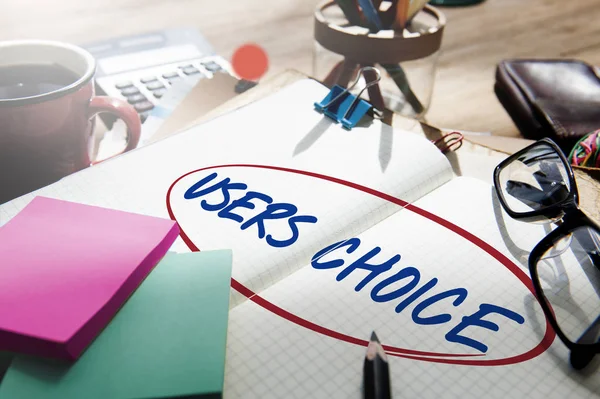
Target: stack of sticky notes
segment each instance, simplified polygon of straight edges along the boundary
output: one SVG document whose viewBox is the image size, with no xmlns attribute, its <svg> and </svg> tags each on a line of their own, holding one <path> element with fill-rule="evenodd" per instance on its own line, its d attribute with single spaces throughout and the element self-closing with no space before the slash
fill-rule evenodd
<svg viewBox="0 0 600 399">
<path fill-rule="evenodd" d="M 0 229 L 0 350 L 16 353 L 0 385 L 0 398 L 121 398 L 220 397 L 222 391 L 231 270 L 231 252 L 227 251 L 165 255 L 178 233 L 177 224 L 169 220 L 40 197 L 36 197 L 27 207 Z"/>
<path fill-rule="evenodd" d="M 178 227 L 173 221 L 42 197 L 36 197 L 17 215 L 0 229 L 0 350 L 67 359 L 76 359 L 106 325 L 126 300 L 163 256 L 178 235 Z"/>
<path fill-rule="evenodd" d="M 113 320 L 79 359 L 73 364 L 55 360 L 46 360 L 25 356 L 16 356 L 0 385 L 0 398 L 54 398 L 58 399 L 81 398 L 89 399 L 128 398 L 220 397 L 223 385 L 226 337 L 231 269 L 231 251 L 223 250 L 181 254 L 168 254 L 129 299 Z"/>
</svg>

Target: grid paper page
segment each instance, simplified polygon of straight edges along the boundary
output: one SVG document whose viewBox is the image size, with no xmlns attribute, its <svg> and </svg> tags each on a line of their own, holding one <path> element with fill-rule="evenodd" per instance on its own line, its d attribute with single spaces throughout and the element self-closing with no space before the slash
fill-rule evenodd
<svg viewBox="0 0 600 399">
<path fill-rule="evenodd" d="M 559 398 L 600 396 L 599 358 L 584 373 L 573 371 L 568 362 L 568 351 L 558 338 L 539 355 L 533 354 L 548 332 L 543 312 L 529 289 L 503 265 L 479 247 L 423 216 L 404 209 L 347 242 L 354 244 L 332 251 L 317 259 L 317 264 L 330 266 L 319 268 L 310 264 L 260 294 L 267 304 L 247 301 L 230 312 L 224 397 L 229 398 L 361 398 L 362 364 L 367 348 L 351 342 L 353 338 L 366 341 L 374 329 L 383 342 L 405 357 L 389 353 L 393 398 L 482 398 L 532 397 Z M 474 179 L 456 178 L 414 204 L 467 230 L 503 253 L 518 270 L 527 273 L 526 255 L 547 232 L 549 227 L 515 221 L 503 213 L 490 186 Z M 472 324 L 456 333 L 488 347 L 484 351 L 475 344 L 448 338 L 464 318 L 476 314 L 483 304 L 498 306 L 515 314 L 491 312 L 481 318 L 497 325 L 498 331 Z M 355 261 L 378 246 L 381 250 L 365 262 L 372 265 L 381 265 L 398 254 L 402 256 L 389 270 L 370 279 L 372 270 L 350 269 Z M 382 281 L 402 271 L 408 276 L 418 276 L 418 284 L 394 298 L 413 279 L 407 278 L 385 285 Z M 483 364 L 444 364 L 443 359 Z M 412 296 L 432 281 L 436 282 L 421 295 Z M 272 312 L 272 305 L 288 313 Z M 339 279 L 346 267 L 352 271 Z M 410 297 L 401 310 L 396 308 Z M 344 265 L 331 264 L 343 259 Z M 453 296 L 438 296 L 451 291 Z M 438 301 L 426 301 L 437 296 Z"/>
<path fill-rule="evenodd" d="M 200 248 L 227 246 L 234 249 L 236 258 L 244 267 L 237 270 L 234 278 L 252 291 L 259 292 L 290 274 L 306 264 L 323 243 L 342 239 L 350 234 L 356 235 L 400 210 L 400 206 L 352 187 L 307 175 L 279 170 L 248 167 L 225 167 L 205 170 L 187 176 L 175 185 L 170 195 L 173 213 L 185 235 Z M 261 239 L 254 233 L 255 228 L 241 229 L 244 225 L 233 219 L 250 220 L 265 204 L 259 199 L 251 202 L 257 205 L 251 209 L 240 207 L 230 212 L 205 211 L 201 205 L 203 200 L 210 204 L 218 203 L 224 195 L 221 191 L 216 191 L 196 199 L 185 199 L 185 194 L 194 183 L 215 175 L 213 181 L 228 179 L 232 182 L 243 182 L 248 186 L 245 192 L 259 192 L 269 195 L 279 203 L 292 204 L 298 209 L 298 214 L 315 216 L 315 223 L 297 225 L 298 237 L 296 242 L 285 247 L 272 246 L 265 238 Z M 288 219 L 264 221 L 265 235 L 278 239 L 288 239 L 292 233 Z M 205 229 L 213 224 L 219 228 Z M 236 298 L 232 306 L 238 303 L 240 298 Z"/>
<path fill-rule="evenodd" d="M 327 89 L 315 81 L 307 79 L 296 83 L 263 100 L 163 141 L 145 147 L 69 176 L 54 184 L 0 206 L 0 226 L 16 214 L 36 195 L 40 195 L 161 217 L 169 217 L 168 206 L 193 243 L 203 250 L 229 248 L 234 250 L 233 277 L 258 292 L 306 264 L 316 244 L 328 236 L 340 236 L 341 232 L 359 233 L 398 210 L 386 202 L 340 185 L 325 184 L 316 178 L 264 169 L 238 168 L 213 168 L 218 165 L 237 164 L 271 165 L 318 173 L 374 188 L 408 201 L 413 201 L 449 180 L 452 173 L 448 162 L 435 146 L 423 138 L 408 132 L 396 131 L 378 121 L 368 121 L 349 132 L 313 110 L 313 103 L 326 95 Z M 243 225 L 272 205 L 274 209 L 282 204 L 291 205 L 273 212 L 281 214 L 296 209 L 294 215 L 313 216 L 323 222 L 296 222 L 299 235 L 293 245 L 275 247 L 266 243 L 268 236 L 281 241 L 293 237 L 292 217 L 280 218 L 275 214 L 268 220 Z M 255 205 L 242 205 L 230 212 L 238 216 L 222 217 L 222 209 L 209 211 L 202 207 L 202 200 L 214 205 L 221 202 L 241 200 L 250 190 L 262 196 L 248 201 Z M 212 187 L 226 179 L 233 183 L 246 185 L 247 189 L 216 190 L 198 196 L 203 189 Z M 214 172 L 216 177 L 184 197 L 185 192 Z M 173 251 L 187 252 L 189 247 L 180 239 L 172 246 Z M 204 167 L 208 169 L 180 177 Z M 262 224 L 266 232 L 260 238 Z M 243 216 L 243 223 L 233 220 Z"/>
</svg>

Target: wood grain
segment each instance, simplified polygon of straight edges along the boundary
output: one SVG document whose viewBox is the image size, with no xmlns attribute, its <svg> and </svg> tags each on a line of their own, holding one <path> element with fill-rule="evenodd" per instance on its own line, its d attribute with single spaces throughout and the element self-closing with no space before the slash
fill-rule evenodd
<svg viewBox="0 0 600 399">
<path fill-rule="evenodd" d="M 495 96 L 493 89 L 495 67 L 500 60 L 510 58 L 578 58 L 593 64 L 600 65 L 600 8 L 598 0 L 487 0 L 479 5 L 460 8 L 442 8 L 448 20 L 444 36 L 432 104 L 426 120 L 436 126 L 504 135 L 518 135 L 517 130 Z M 312 74 L 313 26 L 312 16 L 317 0 L 242 0 L 226 1 L 192 0 L 96 0 L 92 1 L 70 0 L 45 1 L 37 0 L 0 0 L 0 40 L 30 38 L 56 39 L 80 44 L 105 38 L 179 26 L 197 27 L 223 56 L 229 57 L 237 46 L 247 42 L 254 42 L 264 47 L 270 56 L 269 76 L 290 68 Z"/>
</svg>

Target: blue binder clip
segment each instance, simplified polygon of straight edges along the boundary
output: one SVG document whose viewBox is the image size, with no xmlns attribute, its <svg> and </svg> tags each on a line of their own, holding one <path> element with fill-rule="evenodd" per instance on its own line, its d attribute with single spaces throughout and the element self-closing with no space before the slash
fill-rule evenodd
<svg viewBox="0 0 600 399">
<path fill-rule="evenodd" d="M 368 102 L 360 98 L 364 91 L 370 87 L 377 84 L 381 78 L 380 74 L 377 68 L 371 67 L 362 67 L 359 71 L 352 84 L 347 89 L 335 84 L 326 97 L 320 103 L 314 102 L 315 109 L 337 122 L 341 123 L 344 128 L 348 130 L 356 126 L 356 125 L 364 115 L 372 109 L 375 116 L 380 116 L 380 112 L 376 109 Z M 366 83 L 365 87 L 356 95 L 349 93 L 358 83 L 362 74 L 369 70 L 375 71 L 376 79 Z"/>
</svg>

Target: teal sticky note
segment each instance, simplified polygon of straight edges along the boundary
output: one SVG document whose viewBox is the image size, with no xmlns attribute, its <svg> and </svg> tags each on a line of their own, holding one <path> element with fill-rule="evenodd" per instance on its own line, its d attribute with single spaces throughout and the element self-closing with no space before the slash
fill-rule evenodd
<svg viewBox="0 0 600 399">
<path fill-rule="evenodd" d="M 133 294 L 111 322 L 79 359 L 73 363 L 58 360 L 19 356 L 14 358 L 0 386 L 0 398 L 64 399 L 73 398 L 99 399 L 114 398 L 150 398 L 195 397 L 220 398 L 223 388 L 225 355 L 231 276 L 231 250 L 178 254 L 168 253 Z"/>
</svg>

